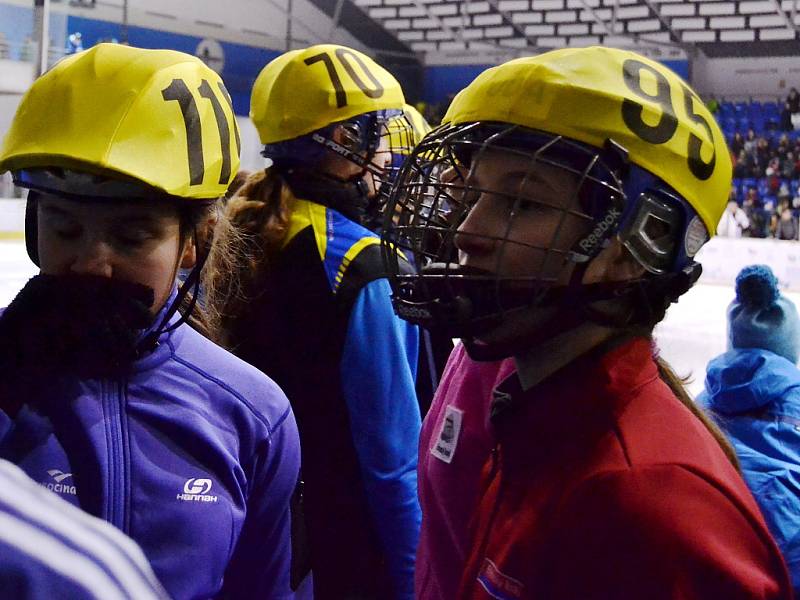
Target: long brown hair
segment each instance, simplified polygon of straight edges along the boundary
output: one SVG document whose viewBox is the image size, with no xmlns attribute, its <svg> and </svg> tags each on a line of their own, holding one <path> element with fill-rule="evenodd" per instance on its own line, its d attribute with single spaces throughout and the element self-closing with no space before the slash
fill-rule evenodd
<svg viewBox="0 0 800 600">
<path fill-rule="evenodd" d="M 295 199 L 283 177 L 273 167 L 250 174 L 240 189 L 226 204 L 215 229 L 214 240 L 203 277 L 203 284 L 206 296 L 205 313 L 209 334 L 212 339 L 223 346 L 230 345 L 226 332 L 230 321 L 242 312 L 255 291 L 255 284 L 261 274 L 266 270 L 281 247 L 287 233 Z"/>
<path fill-rule="evenodd" d="M 685 386 L 688 381 L 678 376 L 670 365 L 660 356 L 656 356 L 655 360 L 660 378 L 666 383 L 677 398 L 706 428 L 714 438 L 737 471 L 741 472 L 739 461 L 734 448 L 723 432 L 709 416 L 694 401 Z"/>
</svg>

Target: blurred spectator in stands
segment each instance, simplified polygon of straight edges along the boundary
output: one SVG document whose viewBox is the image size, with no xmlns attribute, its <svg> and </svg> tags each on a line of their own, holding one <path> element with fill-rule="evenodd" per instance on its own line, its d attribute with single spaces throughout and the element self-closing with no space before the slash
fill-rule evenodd
<svg viewBox="0 0 800 600">
<path fill-rule="evenodd" d="M 723 214 L 717 229 L 717 235 L 725 237 L 730 237 L 737 238 L 742 237 L 742 232 L 749 227 L 749 221 L 742 208 L 740 208 L 735 200 L 729 201 Z"/>
<path fill-rule="evenodd" d="M 784 107 L 781 111 L 780 120 L 780 129 L 784 131 L 792 131 L 793 129 L 791 118 L 791 114 L 788 103 L 784 103 Z"/>
<path fill-rule="evenodd" d="M 768 168 L 770 161 L 773 157 L 773 152 L 770 148 L 768 139 L 761 137 L 763 138 L 757 138 L 755 150 L 754 154 L 755 164 L 753 171 L 752 177 L 763 177 L 766 173 L 766 169 Z"/>
<path fill-rule="evenodd" d="M 732 152 L 734 156 L 738 156 L 743 149 L 744 151 L 745 142 L 744 138 L 740 131 L 734 132 L 734 134 L 732 139 L 730 143 L 730 147 Z"/>
<path fill-rule="evenodd" d="M 769 194 L 773 195 L 777 195 L 779 191 L 781 183 L 781 160 L 776 156 L 770 158 L 768 165 L 764 173 L 766 177 Z"/>
<path fill-rule="evenodd" d="M 776 149 L 777 156 L 783 159 L 790 150 L 790 141 L 787 133 L 783 133 L 780 137 L 777 144 Z"/>
<path fill-rule="evenodd" d="M 76 32 L 69 35 L 68 38 L 66 52 L 67 55 L 74 54 L 83 51 L 82 40 L 82 35 L 80 32 Z"/>
<path fill-rule="evenodd" d="M 791 197 L 787 194 L 779 196 L 778 203 L 778 207 L 772 217 L 771 230 L 775 239 L 788 240 L 798 240 L 798 225 L 791 208 Z"/>
<path fill-rule="evenodd" d="M 781 174 L 783 178 L 787 179 L 791 179 L 795 177 L 796 173 L 796 162 L 794 154 L 790 150 L 786 155 L 782 162 L 781 167 Z"/>
<path fill-rule="evenodd" d="M 757 139 L 755 132 L 751 127 L 747 131 L 744 141 L 744 149 L 749 153 L 753 153 L 756 151 Z"/>
<path fill-rule="evenodd" d="M 795 87 L 792 87 L 787 97 L 786 102 L 788 106 L 791 113 L 794 114 L 800 113 L 800 95 Z"/>
<path fill-rule="evenodd" d="M 800 129 L 800 96 L 796 88 L 792 87 L 787 98 L 786 107 L 790 114 L 791 128 L 795 130 Z"/>
<path fill-rule="evenodd" d="M 733 173 L 733 178 L 746 178 L 751 176 L 753 164 L 752 157 L 742 148 L 737 153 L 732 156 L 734 168 Z"/>
<path fill-rule="evenodd" d="M 758 238 L 766 238 L 768 235 L 769 220 L 763 208 L 755 188 L 750 188 L 747 192 L 742 209 L 748 221 L 749 226 L 742 232 L 745 237 Z"/>
<path fill-rule="evenodd" d="M 19 60 L 25 62 L 33 62 L 36 57 L 36 45 L 31 36 L 26 36 L 23 41 L 20 47 L 19 54 Z"/>
</svg>

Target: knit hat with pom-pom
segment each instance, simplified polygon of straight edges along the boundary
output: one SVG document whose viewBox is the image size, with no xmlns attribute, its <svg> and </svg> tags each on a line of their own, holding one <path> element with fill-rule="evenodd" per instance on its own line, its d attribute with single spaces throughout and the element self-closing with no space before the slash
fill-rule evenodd
<svg viewBox="0 0 800 600">
<path fill-rule="evenodd" d="M 728 308 L 728 348 L 759 348 L 768 350 L 782 356 L 796 365 L 800 352 L 800 323 L 797 310 L 793 302 L 780 294 L 777 279 L 769 267 L 765 265 L 751 265 L 741 270 L 736 279 L 736 298 Z"/>
</svg>

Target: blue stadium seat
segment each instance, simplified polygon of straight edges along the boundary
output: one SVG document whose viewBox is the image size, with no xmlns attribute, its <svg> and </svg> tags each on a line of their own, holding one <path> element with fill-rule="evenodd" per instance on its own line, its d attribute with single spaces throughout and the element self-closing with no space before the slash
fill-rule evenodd
<svg viewBox="0 0 800 600">
<path fill-rule="evenodd" d="M 722 102 L 720 105 L 720 112 L 723 117 L 734 117 L 735 113 L 733 104 L 729 102 Z"/>
<path fill-rule="evenodd" d="M 763 106 L 763 112 L 766 117 L 774 117 L 779 118 L 781 112 L 777 104 L 773 102 L 766 102 Z"/>
<path fill-rule="evenodd" d="M 745 193 L 748 189 L 757 187 L 757 180 L 754 178 L 743 178 L 742 181 L 743 190 Z"/>
</svg>

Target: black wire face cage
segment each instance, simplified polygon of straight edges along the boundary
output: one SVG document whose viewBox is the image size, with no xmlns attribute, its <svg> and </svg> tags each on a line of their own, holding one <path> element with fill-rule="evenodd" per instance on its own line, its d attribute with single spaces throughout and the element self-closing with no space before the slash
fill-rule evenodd
<svg viewBox="0 0 800 600">
<path fill-rule="evenodd" d="M 509 313 L 532 305 L 565 303 L 578 292 L 587 263 L 600 252 L 623 218 L 626 202 L 621 181 L 628 165 L 625 150 L 609 141 L 602 150 L 561 137 L 512 125 L 481 122 L 436 128 L 415 148 L 400 169 L 384 214 L 383 249 L 397 312 L 401 317 L 428 327 L 440 327 L 454 336 L 469 337 L 497 324 Z"/>
<path fill-rule="evenodd" d="M 415 135 L 413 127 L 407 116 L 402 112 L 380 123 L 378 139 L 370 156 L 370 160 L 365 177 L 373 177 L 373 187 L 376 191 L 367 210 L 366 224 L 369 228 L 377 231 L 381 228 L 392 187 L 396 180 L 403 165 L 411 154 L 415 145 Z"/>
</svg>

